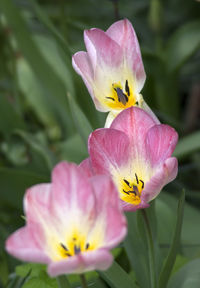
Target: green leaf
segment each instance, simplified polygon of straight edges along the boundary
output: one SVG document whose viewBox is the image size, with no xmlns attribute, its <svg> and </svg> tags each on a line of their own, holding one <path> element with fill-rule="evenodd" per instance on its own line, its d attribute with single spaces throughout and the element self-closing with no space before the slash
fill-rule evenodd
<svg viewBox="0 0 200 288">
<path fill-rule="evenodd" d="M 180 139 L 173 154 L 175 156 L 181 159 L 190 155 L 194 152 L 200 150 L 200 131 L 197 131 Z"/>
<path fill-rule="evenodd" d="M 4 203 L 12 205 L 14 207 L 21 208 L 22 206 L 22 200 L 26 189 L 32 185 L 44 182 L 48 182 L 49 180 L 48 178 L 43 176 L 25 171 L 16 170 L 14 169 L 4 168 L 0 168 L 0 176 L 1 198 L 1 205 L 4 205 Z"/>
<path fill-rule="evenodd" d="M 89 135 L 93 130 L 88 120 L 82 111 L 79 107 L 74 99 L 71 95 L 72 94 L 68 93 L 68 97 L 70 105 L 71 113 L 72 117 L 74 121 L 75 126 L 77 129 L 77 131 L 82 138 L 87 148 L 88 137 Z"/>
<path fill-rule="evenodd" d="M 200 259 L 196 259 L 188 263 L 178 270 L 178 272 L 173 275 L 170 280 L 167 286 L 167 288 L 199 288 L 200 286 Z"/>
<path fill-rule="evenodd" d="M 68 115 L 69 108 L 66 95 L 67 91 L 73 94 L 73 82 L 69 72 L 67 75 L 67 77 L 64 82 L 57 73 L 59 69 L 57 66 L 53 67 L 52 63 L 53 62 L 49 63 L 32 37 L 27 27 L 26 21 L 24 19 L 14 3 L 10 0 L 2 0 L 0 3 L 0 8 L 3 14 L 5 15 L 9 25 L 13 32 L 20 50 L 31 66 L 35 74 L 40 82 L 48 91 L 49 101 L 54 109 L 56 116 L 61 122 L 63 130 L 69 133 L 73 133 L 73 128 L 70 119 Z M 47 55 L 49 54 L 46 48 Z"/>
<path fill-rule="evenodd" d="M 128 222 L 128 235 L 125 240 L 124 243 L 127 255 L 132 266 L 135 272 L 137 281 L 141 287 L 149 288 L 150 286 L 150 278 L 148 262 L 148 250 L 146 241 L 144 238 L 144 233 L 143 235 L 144 228 L 138 227 L 138 220 L 137 213 L 130 212 L 126 213 L 126 214 Z"/>
<path fill-rule="evenodd" d="M 113 264 L 108 270 L 104 271 L 98 271 L 99 275 L 109 284 L 111 288 L 134 288 L 138 287 L 136 285 L 129 276 L 121 267 L 118 263 L 114 261 Z"/>
<path fill-rule="evenodd" d="M 50 173 L 56 162 L 55 156 L 53 154 L 50 150 L 39 142 L 35 137 L 28 133 L 24 131 L 17 130 L 15 133 L 15 134 L 20 136 L 31 148 L 35 153 L 38 153 L 46 165 L 46 167 Z"/>
<path fill-rule="evenodd" d="M 33 263 L 25 263 L 27 264 L 23 264 L 16 266 L 15 271 L 17 275 L 21 277 L 26 277 L 29 273 L 31 277 L 36 277 L 40 275 L 41 271 L 46 271 L 46 265 Z"/>
<path fill-rule="evenodd" d="M 57 145 L 58 151 L 58 153 L 60 157 L 60 159 L 65 160 L 70 162 L 74 162 L 79 163 L 87 157 L 88 157 L 88 153 L 83 141 L 79 134 L 75 134 L 75 135 L 69 138 L 65 141 L 60 143 Z"/>
<path fill-rule="evenodd" d="M 56 279 L 49 278 L 48 280 L 46 279 L 36 278 L 32 278 L 26 282 L 22 287 L 23 288 L 39 288 L 37 287 L 42 288 L 57 288 L 57 284 Z"/>
<path fill-rule="evenodd" d="M 57 278 L 58 288 L 70 288 L 71 287 L 69 282 L 66 276 L 64 275 L 59 276 Z"/>
<path fill-rule="evenodd" d="M 15 110 L 12 104 L 7 100 L 5 96 L 1 95 L 0 96 L 0 113 L 2 121 L 1 119 L 0 123 L 0 132 L 2 132 L 5 136 L 9 136 L 15 129 L 25 129 L 25 124 Z"/>
<path fill-rule="evenodd" d="M 170 73 L 179 69 L 180 69 L 183 64 L 197 51 L 200 46 L 200 21 L 194 21 L 184 25 L 175 32 L 169 41 L 166 51 L 166 61 L 168 72 Z"/>
<path fill-rule="evenodd" d="M 162 270 L 160 274 L 159 281 L 159 287 L 162 288 L 166 287 L 167 283 L 174 265 L 176 258 L 176 256 L 177 250 L 180 244 L 180 240 L 182 227 L 183 217 L 183 212 L 185 196 L 185 192 L 183 191 L 180 198 L 178 205 L 177 214 L 177 218 L 176 225 L 172 242 L 168 255 L 162 267 Z"/>
</svg>

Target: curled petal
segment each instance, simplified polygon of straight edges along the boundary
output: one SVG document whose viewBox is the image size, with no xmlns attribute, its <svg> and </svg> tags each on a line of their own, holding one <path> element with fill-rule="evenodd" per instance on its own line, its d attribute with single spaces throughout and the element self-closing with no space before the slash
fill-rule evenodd
<svg viewBox="0 0 200 288">
<path fill-rule="evenodd" d="M 177 175 L 178 171 L 178 162 L 176 158 L 175 157 L 171 157 L 167 159 L 166 159 L 164 163 L 156 170 L 154 176 L 145 184 L 145 188 L 142 192 L 141 200 L 147 203 L 148 202 L 154 199 L 160 192 L 163 187 L 167 184 L 175 179 Z"/>
<path fill-rule="evenodd" d="M 53 262 L 49 265 L 48 270 L 49 275 L 53 277 L 63 274 L 79 273 L 83 273 L 92 270 L 106 270 L 112 263 L 113 259 L 112 255 L 107 251 L 109 250 L 101 249 L 97 249 L 99 250 L 91 251 L 68 258 L 68 259 L 57 262 Z"/>
<path fill-rule="evenodd" d="M 103 174 L 109 172 L 112 167 L 116 168 L 121 165 L 128 160 L 129 144 L 128 138 L 125 134 L 118 130 L 112 129 L 102 128 L 104 129 L 97 129 L 90 135 L 88 143 L 91 162 L 93 168 L 95 173 L 99 174 Z"/>
<path fill-rule="evenodd" d="M 105 222 L 105 235 L 103 247 L 111 249 L 117 245 L 125 236 L 127 232 L 126 220 L 123 214 L 122 216 L 118 192 L 111 178 L 112 177 L 105 176 L 97 176 L 90 179 L 93 185 L 97 201 L 96 209 L 98 217 L 96 221 L 101 223 Z M 105 214 L 107 219 L 106 223 L 105 220 Z M 109 193 L 106 192 L 109 191 Z"/>
<path fill-rule="evenodd" d="M 34 231 L 33 227 L 24 227 L 18 230 L 9 237 L 6 242 L 6 248 L 7 252 L 20 259 L 24 261 L 28 261 L 40 263 L 48 263 L 51 261 L 45 253 L 45 250 L 40 247 L 35 239 L 35 237 L 34 232 L 38 233 L 38 231 Z M 41 235 L 37 234 L 37 237 L 40 239 Z"/>
<path fill-rule="evenodd" d="M 116 42 L 122 49 L 125 60 L 126 58 L 127 65 L 129 65 L 135 76 L 136 80 L 137 89 L 136 89 L 138 94 L 139 93 L 143 87 L 146 77 L 143 64 L 139 45 L 138 40 L 136 34 L 132 25 L 128 19 L 124 19 L 116 22 L 112 25 L 109 28 L 106 32 L 106 34 Z"/>
<path fill-rule="evenodd" d="M 88 158 L 84 160 L 80 163 L 79 167 L 84 171 L 84 172 L 88 177 L 92 177 L 94 175 L 93 170 L 91 165 L 91 161 L 90 158 Z"/>
<path fill-rule="evenodd" d="M 91 87 L 91 82 L 94 81 L 94 74 L 93 69 L 91 64 L 87 53 L 82 51 L 75 53 L 72 58 L 72 64 L 76 72 L 82 77 L 85 84 L 88 89 L 89 92 L 93 99 L 94 99 L 92 85 Z"/>
<path fill-rule="evenodd" d="M 116 67 L 117 67 L 121 64 L 123 57 L 121 49 L 119 45 L 114 41 L 103 31 L 99 29 L 93 28 L 94 29 L 86 30 L 84 33 L 84 37 L 85 43 L 94 71 L 98 68 L 97 65 L 103 66 L 105 64 L 111 67 L 115 66 Z"/>
<path fill-rule="evenodd" d="M 174 150 L 178 140 L 178 135 L 176 131 L 171 127 L 167 125 L 161 124 L 160 125 L 156 125 L 150 129 L 149 130 L 147 134 L 146 141 L 146 147 L 147 153 L 151 159 L 151 162 L 152 166 L 158 165 L 160 163 L 165 161 L 165 159 L 169 158 L 172 154 Z"/>
</svg>

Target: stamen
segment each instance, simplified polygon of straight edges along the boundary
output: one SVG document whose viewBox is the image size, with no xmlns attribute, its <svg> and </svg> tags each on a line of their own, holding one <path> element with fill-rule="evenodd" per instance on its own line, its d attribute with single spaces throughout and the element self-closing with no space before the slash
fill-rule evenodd
<svg viewBox="0 0 200 288">
<path fill-rule="evenodd" d="M 136 173 L 135 172 L 135 176 L 137 183 L 138 184 L 139 184 L 138 177 Z"/>
<path fill-rule="evenodd" d="M 123 188 L 123 192 L 129 195 L 129 192 L 132 192 L 130 191 L 125 191 Z"/>
<path fill-rule="evenodd" d="M 85 249 L 87 250 L 89 248 L 90 244 L 88 243 L 87 242 Z"/>
<path fill-rule="evenodd" d="M 129 182 L 125 179 L 123 179 L 124 182 L 130 187 L 131 187 Z"/>
<path fill-rule="evenodd" d="M 144 181 L 140 180 L 139 180 L 142 184 L 142 190 L 144 187 Z"/>
<path fill-rule="evenodd" d="M 128 80 L 126 80 L 125 85 L 125 90 L 127 93 L 129 97 L 130 95 L 130 90 L 128 84 Z"/>
<path fill-rule="evenodd" d="M 137 105 L 138 107 L 139 103 L 138 100 L 137 102 L 136 100 L 135 105 Z"/>
<path fill-rule="evenodd" d="M 80 246 L 78 246 L 74 245 L 74 251 L 75 255 L 79 254 L 81 251 Z"/>
<path fill-rule="evenodd" d="M 114 89 L 116 92 L 118 97 L 118 101 L 121 102 L 122 102 L 123 106 L 124 104 L 125 106 L 128 101 L 128 98 L 126 94 L 124 94 L 122 89 L 120 88 L 114 88 Z"/>
<path fill-rule="evenodd" d="M 60 243 L 61 247 L 66 251 L 68 251 L 67 247 L 62 243 Z"/>
<path fill-rule="evenodd" d="M 105 98 L 110 99 L 114 101 L 115 101 L 115 99 L 111 97 L 107 97 Z"/>
</svg>

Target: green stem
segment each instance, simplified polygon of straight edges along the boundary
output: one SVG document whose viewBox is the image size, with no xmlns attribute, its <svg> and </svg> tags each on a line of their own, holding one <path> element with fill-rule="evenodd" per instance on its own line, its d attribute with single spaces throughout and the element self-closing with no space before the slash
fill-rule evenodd
<svg viewBox="0 0 200 288">
<path fill-rule="evenodd" d="M 80 276 L 82 288 L 88 288 L 87 282 L 84 274 L 80 274 Z"/>
<path fill-rule="evenodd" d="M 156 288 L 157 286 L 156 278 L 155 263 L 154 247 L 153 243 L 153 239 L 150 225 L 145 209 L 142 209 L 142 213 L 146 227 L 147 232 L 148 236 L 147 238 L 148 242 L 148 246 L 149 260 L 149 265 L 151 281 L 151 286 L 152 288 Z"/>
</svg>

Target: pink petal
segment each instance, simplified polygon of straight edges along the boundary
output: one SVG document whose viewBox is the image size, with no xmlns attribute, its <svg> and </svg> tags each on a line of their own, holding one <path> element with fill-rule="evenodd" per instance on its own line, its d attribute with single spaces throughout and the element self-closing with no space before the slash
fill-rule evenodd
<svg viewBox="0 0 200 288">
<path fill-rule="evenodd" d="M 81 76 L 92 98 L 94 98 L 93 94 L 93 90 L 91 84 L 94 80 L 94 74 L 93 69 L 88 56 L 88 53 L 81 51 L 73 55 L 72 59 L 72 63 L 73 67 L 77 73 Z"/>
<path fill-rule="evenodd" d="M 176 131 L 171 127 L 167 125 L 161 124 L 153 127 L 148 131 L 146 139 L 146 146 L 147 152 L 149 156 L 151 159 L 152 166 L 160 163 L 165 161 L 165 159 L 169 158 L 172 154 L 174 150 L 178 140 L 178 135 Z"/>
<path fill-rule="evenodd" d="M 139 45 L 138 40 L 136 34 L 132 25 L 128 19 L 124 19 L 116 22 L 112 25 L 109 28 L 106 32 L 107 35 L 120 45 L 123 51 L 125 59 L 126 59 L 127 63 L 131 68 L 136 77 L 137 88 L 137 92 L 139 93 L 143 87 L 146 77 L 143 64 Z"/>
<path fill-rule="evenodd" d="M 118 192 L 111 178 L 112 177 L 105 176 L 97 176 L 90 178 L 93 185 L 97 201 L 96 203 L 97 219 L 96 221 L 100 221 L 102 218 L 106 225 L 105 237 L 104 241 L 105 243 L 103 247 L 111 249 L 121 242 L 125 236 L 127 232 L 126 219 L 122 213 Z"/>
<path fill-rule="evenodd" d="M 152 117 L 146 112 L 144 110 L 137 107 L 131 107 L 122 111 L 114 120 L 111 125 L 111 128 L 119 130 L 125 133 L 129 137 L 131 145 L 132 152 L 131 153 L 133 158 L 135 158 L 139 155 L 142 157 L 147 157 L 146 152 L 145 141 L 147 133 L 150 128 L 156 124 Z"/>
<path fill-rule="evenodd" d="M 90 158 L 88 158 L 84 160 L 80 163 L 79 167 L 80 167 L 84 172 L 87 176 L 88 177 L 92 177 L 94 175 L 93 170 L 91 166 L 91 163 Z"/>
<path fill-rule="evenodd" d="M 91 189 L 91 185 L 89 184 L 89 180 L 82 171 L 82 169 L 75 164 L 71 163 L 70 164 L 66 162 L 60 162 L 54 169 L 52 173 L 52 203 L 56 202 L 59 209 L 66 211 L 66 215 L 69 214 L 69 208 L 74 208 L 76 207 L 88 213 L 94 208 L 94 201 L 95 201 L 93 193 Z"/>
<path fill-rule="evenodd" d="M 130 203 L 121 200 L 121 204 L 123 211 L 132 211 L 132 212 L 137 210 L 140 209 L 148 208 L 150 205 L 142 200 L 140 204 L 138 205 L 128 204 Z"/>
<path fill-rule="evenodd" d="M 111 67 L 118 67 L 121 63 L 123 59 L 123 57 L 121 49 L 119 45 L 114 41 L 103 31 L 99 29 L 94 28 L 89 30 L 84 31 L 84 37 L 85 43 L 94 71 L 98 68 L 97 65 L 101 65 L 101 68 L 104 63 L 107 65 Z"/>
<path fill-rule="evenodd" d="M 44 249 L 41 249 L 35 239 L 37 236 L 33 234 L 33 229 L 27 226 L 20 229 L 15 232 L 7 239 L 6 244 L 6 251 L 15 257 L 24 261 L 27 261 L 41 263 L 49 263 L 50 260 L 46 254 L 45 255 Z M 38 237 L 40 237 L 39 234 Z"/>
<path fill-rule="evenodd" d="M 95 174 L 105 174 L 110 171 L 111 166 L 117 169 L 118 166 L 120 166 L 128 160 L 129 148 L 129 143 L 128 138 L 125 134 L 120 131 L 108 128 L 104 128 L 102 129 L 98 129 L 93 132 L 90 136 L 88 142 L 88 146 L 91 162 Z"/>
<path fill-rule="evenodd" d="M 97 249 L 99 250 L 90 251 L 74 256 L 62 261 L 57 262 L 53 262 L 49 265 L 48 270 L 48 274 L 53 277 L 63 274 L 65 274 L 78 273 L 78 274 L 93 270 L 104 270 L 108 269 L 111 264 L 112 264 L 113 258 L 109 251 L 105 249 Z"/>
<path fill-rule="evenodd" d="M 142 192 L 141 200 L 147 203 L 148 202 L 154 199 L 160 192 L 163 187 L 167 184 L 175 179 L 177 175 L 178 171 L 178 162 L 176 158 L 175 157 L 171 157 L 171 158 L 166 159 L 164 163 L 157 170 L 154 176 L 146 183 L 145 184 L 144 190 Z"/>
</svg>

